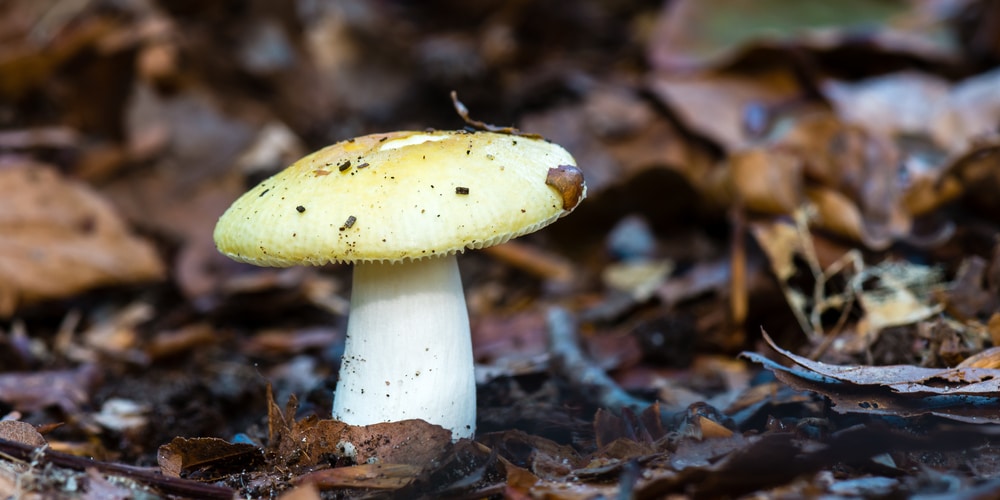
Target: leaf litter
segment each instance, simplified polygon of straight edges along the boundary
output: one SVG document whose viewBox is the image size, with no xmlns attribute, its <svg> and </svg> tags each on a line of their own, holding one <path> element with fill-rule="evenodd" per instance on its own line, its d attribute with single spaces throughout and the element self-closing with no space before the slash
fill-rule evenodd
<svg viewBox="0 0 1000 500">
<path fill-rule="evenodd" d="M 74 498 L 282 496 L 286 498 L 517 498 L 994 495 L 998 492 L 996 351 L 1000 336 L 1000 276 L 996 69 L 995 4 L 981 1 L 895 2 L 852 0 L 833 8 L 779 0 L 583 3 L 571 10 L 550 2 L 493 4 L 330 2 L 249 3 L 238 9 L 159 2 L 8 2 L 0 6 L 0 186 L 0 497 Z M 546 137 L 569 148 L 586 174 L 590 196 L 574 216 L 517 243 L 462 256 L 477 367 L 479 435 L 453 444 L 442 429 L 416 420 L 356 428 L 328 418 L 348 310 L 349 272 L 343 268 L 256 270 L 220 258 L 210 240 L 214 220 L 237 194 L 312 149 L 366 132 L 396 129 L 453 128 L 485 122 Z M 452 89 L 465 101 L 458 117 L 447 100 Z"/>
</svg>

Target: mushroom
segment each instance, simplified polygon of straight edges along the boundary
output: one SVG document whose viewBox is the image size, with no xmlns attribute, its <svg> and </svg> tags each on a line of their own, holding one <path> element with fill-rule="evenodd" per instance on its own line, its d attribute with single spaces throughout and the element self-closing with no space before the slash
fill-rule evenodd
<svg viewBox="0 0 1000 500">
<path fill-rule="evenodd" d="M 419 418 L 450 430 L 454 440 L 475 435 L 475 383 L 469 321 L 455 254 L 499 244 L 547 225 L 572 211 L 587 193 L 583 177 L 572 156 L 559 146 L 534 137 L 487 132 L 447 131 L 402 131 L 364 136 L 334 144 L 305 157 L 242 195 L 219 219 L 213 236 L 220 252 L 235 260 L 262 266 L 322 265 L 328 263 L 354 263 L 353 282 L 344 356 L 334 397 L 333 417 L 352 426 Z"/>
</svg>

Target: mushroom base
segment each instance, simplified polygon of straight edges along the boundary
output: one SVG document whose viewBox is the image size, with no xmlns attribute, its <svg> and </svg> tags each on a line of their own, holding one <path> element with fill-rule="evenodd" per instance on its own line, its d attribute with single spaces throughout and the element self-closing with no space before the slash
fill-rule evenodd
<svg viewBox="0 0 1000 500">
<path fill-rule="evenodd" d="M 362 425 L 410 419 L 421 419 L 451 430 L 454 439 L 472 437 L 475 431 L 476 391 L 468 315 L 456 258 L 448 257 L 393 264 L 363 263 L 355 265 L 346 344 L 333 404 L 333 418 L 352 425 Z"/>
</svg>

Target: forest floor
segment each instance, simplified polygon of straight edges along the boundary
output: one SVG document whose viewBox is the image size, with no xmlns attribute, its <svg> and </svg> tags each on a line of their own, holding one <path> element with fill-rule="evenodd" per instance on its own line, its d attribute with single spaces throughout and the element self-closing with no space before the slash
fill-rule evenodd
<svg viewBox="0 0 1000 500">
<path fill-rule="evenodd" d="M 263 1 L 7 0 L 0 10 L 0 498 L 736 498 L 994 498 L 1000 495 L 1000 41 L 1000 3 L 974 0 L 801 2 L 796 0 L 719 0 L 532 2 Z M 235 263 L 217 253 L 212 235 L 217 219 L 238 196 L 304 155 L 328 144 L 379 131 L 466 128 L 449 95 L 454 90 L 474 119 L 539 135 L 570 150 L 587 180 L 587 197 L 572 214 L 529 236 L 458 256 L 471 322 L 478 397 L 476 438 L 453 441 L 445 429 L 417 420 L 354 427 L 330 418 L 349 314 L 352 269 L 346 265 L 273 269 Z"/>
</svg>

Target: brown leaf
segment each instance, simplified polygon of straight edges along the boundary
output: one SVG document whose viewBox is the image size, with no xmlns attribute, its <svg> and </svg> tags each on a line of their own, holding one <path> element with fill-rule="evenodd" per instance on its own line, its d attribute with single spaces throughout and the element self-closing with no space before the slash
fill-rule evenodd
<svg viewBox="0 0 1000 500">
<path fill-rule="evenodd" d="M 14 420 L 0 420 L 0 439 L 17 442 L 37 447 L 46 445 L 46 440 L 30 423 Z"/>
<path fill-rule="evenodd" d="M 595 415 L 594 420 L 595 436 L 597 447 L 603 447 L 618 439 L 626 439 L 646 444 L 651 444 L 666 434 L 662 424 L 659 403 L 654 403 L 638 414 L 626 408 L 622 410 L 622 415 L 618 416 L 604 409 L 599 409 Z"/>
<path fill-rule="evenodd" d="M 932 123 L 934 138 L 949 151 L 959 153 L 974 147 L 976 141 L 984 137 L 989 137 L 997 132 L 996 125 L 1000 118 L 1000 96 L 996 91 L 1000 83 L 1000 70 L 994 69 L 959 82 L 949 92 L 947 104 L 941 111 L 943 115 Z"/>
<path fill-rule="evenodd" d="M 242 343 L 241 350 L 250 356 L 276 356 L 287 357 L 311 349 L 320 349 L 342 341 L 342 334 L 338 331 L 330 328 L 318 327 L 317 328 L 297 329 L 289 331 L 282 329 L 268 329 L 260 331 L 246 342 Z"/>
<path fill-rule="evenodd" d="M 268 390 L 268 403 L 269 437 L 267 451 L 269 455 L 274 455 L 280 464 L 304 467 L 316 465 L 329 456 L 335 456 L 356 463 L 369 463 L 426 465 L 452 449 L 451 433 L 442 427 L 419 420 L 408 420 L 375 424 L 367 426 L 353 426 L 339 421 L 327 419 L 321 420 L 313 416 L 296 421 L 297 400 L 293 395 L 283 412 L 275 402 L 269 385 Z"/>
<path fill-rule="evenodd" d="M 990 335 L 990 337 L 994 346 L 1000 346 L 1000 311 L 992 315 L 989 320 L 987 324 L 987 329 Z"/>
<path fill-rule="evenodd" d="M 161 279 L 164 274 L 164 267 L 153 247 L 147 242 L 134 236 L 108 202 L 86 186 L 63 178 L 52 168 L 45 165 L 23 163 L 0 168 L 0 226 L 0 231 L 4 236 L 0 241 L 0 316 L 8 316 L 20 305 L 28 302 L 69 296 L 92 287 Z"/>
<path fill-rule="evenodd" d="M 322 490 L 341 488 L 358 488 L 378 490 L 394 490 L 409 484 L 421 472 L 422 467 L 418 465 L 385 463 L 374 463 L 328 469 L 318 471 L 307 474 L 297 479 L 298 482 L 313 484 Z"/>
<path fill-rule="evenodd" d="M 46 46 L 37 43 L 38 38 L 50 38 L 50 34 L 39 36 L 31 36 L 26 33 L 21 33 L 15 36 L 8 32 L 8 41 L 0 52 L 0 73 L 4 74 L 5 78 L 0 79 L 0 95 L 7 99 L 18 99 L 31 90 L 38 88 L 42 83 L 52 78 L 54 72 L 69 60 L 86 50 L 94 50 L 99 41 L 115 29 L 116 22 L 112 22 L 109 17 L 91 16 L 80 22 L 72 23 Z M 46 30 L 60 28 L 42 19 L 31 19 L 32 26 L 23 26 L 24 31 L 30 30 L 40 34 Z M 9 16 L 19 14 L 12 12 L 4 12 Z M 64 16 L 50 16 L 58 19 Z"/>
<path fill-rule="evenodd" d="M 75 370 L 47 371 L 39 371 L 28 373 L 13 372 L 0 374 L 0 400 L 9 404 L 19 411 L 25 412 L 39 410 L 51 406 L 57 406 L 68 413 L 73 414 L 90 399 L 91 392 L 97 385 L 101 377 L 101 371 L 94 365 L 89 364 L 81 366 Z"/>
<path fill-rule="evenodd" d="M 824 91 L 835 107 L 839 116 L 847 123 L 863 127 L 868 131 L 891 136 L 915 135 L 929 137 L 932 128 L 947 105 L 949 85 L 944 79 L 918 72 L 902 72 L 873 78 L 854 83 L 831 81 L 824 85 Z"/>
<path fill-rule="evenodd" d="M 677 113 L 683 126 L 696 133 L 718 144 L 727 151 L 732 152 L 751 146 L 759 141 L 759 133 L 748 121 L 748 115 L 754 107 L 778 107 L 793 102 L 799 95 L 801 91 L 798 81 L 790 71 L 779 69 L 752 75 L 718 72 L 709 72 L 704 74 L 679 76 L 665 73 L 656 75 L 649 83 L 650 89 L 664 104 Z"/>
<path fill-rule="evenodd" d="M 982 368 L 1000 370 L 1000 347 L 991 347 L 967 358 L 957 365 L 956 368 Z"/>
<path fill-rule="evenodd" d="M 587 464 L 572 447 L 563 445 L 539 436 L 531 435 L 519 430 L 510 430 L 477 436 L 477 441 L 484 444 L 494 450 L 502 457 L 508 460 L 516 466 L 524 468 L 542 479 L 555 479 L 564 477 L 574 469 L 583 467 Z"/>
<path fill-rule="evenodd" d="M 526 500 L 530 498 L 529 492 L 540 480 L 537 476 L 526 469 L 517 466 L 500 456 L 500 461 L 504 469 L 506 476 L 506 487 L 504 492 L 505 498 L 512 498 L 518 500 Z"/>
<path fill-rule="evenodd" d="M 512 314 L 482 314 L 474 315 L 472 321 L 472 338 L 475 357 L 478 363 L 496 364 L 497 360 L 513 358 L 529 359 L 534 356 L 543 355 L 546 351 L 546 336 L 544 311 L 538 308 L 531 308 Z"/>
<path fill-rule="evenodd" d="M 803 161 L 795 155 L 780 149 L 770 149 L 757 148 L 735 152 L 729 159 L 733 187 L 739 198 L 749 210 L 769 214 L 790 214 L 801 205 L 805 198 L 804 194 Z"/>
<path fill-rule="evenodd" d="M 200 347 L 210 346 L 220 341 L 219 333 L 209 324 L 200 322 L 186 325 L 176 330 L 162 331 L 157 333 L 144 348 L 145 353 L 151 360 L 155 360 L 175 356 L 195 350 Z"/>
<path fill-rule="evenodd" d="M 713 420 L 703 416 L 699 416 L 698 420 L 698 424 L 700 427 L 702 436 L 706 439 L 719 438 L 727 438 L 733 436 L 733 431 L 721 425 Z"/>
<path fill-rule="evenodd" d="M 968 321 L 983 318 L 1000 308 L 1000 299 L 994 291 L 988 289 L 986 282 L 989 264 L 986 260 L 976 255 L 972 255 L 963 259 L 956 272 L 951 286 L 944 292 L 945 307 L 949 314 L 962 321 Z"/>
<path fill-rule="evenodd" d="M 389 422 L 363 426 L 348 426 L 341 437 L 341 442 L 352 444 L 356 452 L 355 462 L 363 463 L 375 460 L 387 464 L 406 464 L 418 466 L 429 464 L 450 450 L 452 446 L 451 432 L 440 426 L 414 419 L 395 422 Z"/>
<path fill-rule="evenodd" d="M 163 445 L 157 451 L 157 461 L 163 474 L 174 477 L 179 477 L 193 472 L 207 469 L 231 471 L 248 470 L 262 458 L 261 450 L 252 444 L 244 443 L 233 443 L 217 438 L 189 438 L 176 437 L 169 444 Z"/>
<path fill-rule="evenodd" d="M 971 148 L 949 162 L 945 168 L 947 175 L 946 179 L 956 179 L 964 192 L 964 196 L 970 203 L 982 216 L 990 218 L 995 221 L 1000 219 L 1000 203 L 996 194 L 1000 188 L 1000 137 L 993 135 L 976 143 Z"/>
<path fill-rule="evenodd" d="M 866 459 L 883 453 L 902 453 L 908 450 L 919 451 L 959 450 L 971 446 L 982 439 L 982 433 L 968 428 L 944 429 L 919 433 L 905 431 L 876 422 L 863 425 L 857 425 L 839 431 L 820 441 L 804 439 L 797 433 L 785 432 L 768 432 L 758 436 L 743 437 L 737 433 L 728 439 L 716 439 L 699 442 L 689 441 L 691 451 L 709 449 L 685 464 L 683 460 L 689 453 L 680 446 L 674 455 L 673 463 L 680 473 L 658 478 L 640 485 L 636 497 L 642 499 L 665 498 L 672 492 L 702 498 L 730 498 L 743 496 L 748 492 L 768 484 L 783 485 L 793 477 L 841 463 L 861 463 Z"/>
</svg>

